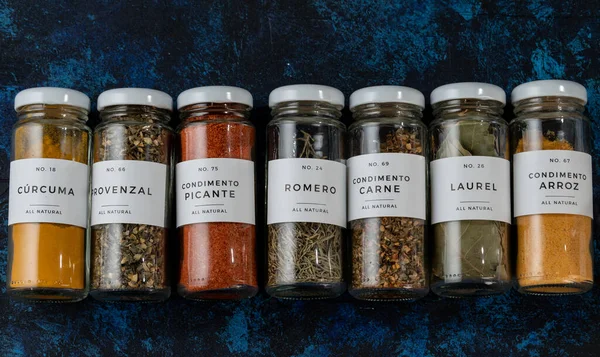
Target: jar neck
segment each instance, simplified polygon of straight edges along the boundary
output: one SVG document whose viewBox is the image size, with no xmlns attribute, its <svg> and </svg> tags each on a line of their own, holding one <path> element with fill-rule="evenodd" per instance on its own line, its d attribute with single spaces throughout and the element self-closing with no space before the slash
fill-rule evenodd
<svg viewBox="0 0 600 357">
<path fill-rule="evenodd" d="M 34 119 L 57 119 L 79 121 L 85 123 L 88 119 L 88 112 L 86 109 L 78 107 L 66 105 L 31 104 L 18 108 L 17 113 L 19 120 Z"/>
<path fill-rule="evenodd" d="M 221 120 L 225 119 L 234 121 L 238 120 L 241 121 L 248 120 L 252 108 L 246 105 L 237 103 L 199 103 L 180 108 L 180 118 L 182 122 L 204 121 L 217 120 Z"/>
<path fill-rule="evenodd" d="M 413 104 L 403 103 L 367 103 L 353 108 L 353 117 L 355 121 L 380 118 L 408 118 L 418 120 L 422 118 L 422 108 Z"/>
<path fill-rule="evenodd" d="M 549 96 L 547 97 L 538 97 L 530 98 L 519 101 L 514 104 L 514 111 L 517 116 L 535 112 L 576 112 L 583 113 L 585 109 L 585 104 L 583 100 L 571 97 L 565 97 Z"/>
<path fill-rule="evenodd" d="M 319 101 L 296 101 L 294 102 L 286 102 L 280 103 L 273 107 L 271 112 L 274 119 L 279 119 L 287 117 L 313 117 L 311 116 L 323 117 L 338 120 L 341 116 L 341 106 L 336 106 L 330 103 Z"/>
<path fill-rule="evenodd" d="M 462 117 L 471 115 L 484 116 L 488 116 L 492 118 L 502 118 L 504 104 L 498 101 L 492 100 L 468 99 L 458 99 L 445 101 L 433 104 L 433 114 L 436 119 L 453 119 L 457 117 Z"/>
<path fill-rule="evenodd" d="M 147 123 L 161 122 L 162 123 L 168 123 L 171 118 L 171 111 L 150 106 L 138 105 L 116 105 L 107 107 L 100 111 L 100 117 L 103 122 L 124 121 L 137 121 Z"/>
</svg>

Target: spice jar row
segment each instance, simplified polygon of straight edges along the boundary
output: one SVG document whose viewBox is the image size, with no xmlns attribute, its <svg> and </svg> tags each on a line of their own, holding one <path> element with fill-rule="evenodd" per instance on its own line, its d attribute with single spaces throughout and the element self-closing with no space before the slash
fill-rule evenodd
<svg viewBox="0 0 600 357">
<path fill-rule="evenodd" d="M 299 85 L 280 87 L 272 92 L 268 101 L 274 118 L 267 126 L 267 293 L 280 298 L 323 298 L 339 296 L 347 287 L 355 298 L 370 300 L 415 300 L 432 291 L 441 296 L 456 297 L 485 295 L 506 292 L 515 277 L 519 291 L 534 294 L 568 294 L 586 292 L 592 285 L 591 225 L 592 221 L 590 123 L 582 113 L 588 97 L 584 87 L 569 81 L 535 81 L 516 87 L 511 95 L 517 117 L 510 126 L 501 118 L 506 98 L 502 88 L 482 83 L 454 83 L 437 88 L 430 94 L 435 118 L 428 129 L 421 120 L 425 101 L 422 93 L 412 88 L 393 86 L 367 87 L 353 93 L 349 100 L 354 122 L 347 131 L 340 119 L 345 100 L 341 91 L 327 86 Z M 38 300 L 77 301 L 89 294 L 100 300 L 161 301 L 170 295 L 168 256 L 171 196 L 175 196 L 176 226 L 179 240 L 178 293 L 190 299 L 239 299 L 253 296 L 258 291 L 256 258 L 255 183 L 255 129 L 247 119 L 253 104 L 250 93 L 238 87 L 198 87 L 181 93 L 177 102 L 181 120 L 176 133 L 168 126 L 173 102 L 169 95 L 151 89 L 125 88 L 106 91 L 97 100 L 102 121 L 93 132 L 85 124 L 91 103 L 81 92 L 58 88 L 34 88 L 18 93 L 14 103 L 20 119 L 14 129 L 10 187 L 8 292 L 15 297 Z M 516 274 L 510 260 L 510 220 L 516 224 L 517 245 Z M 510 157 L 513 161 L 514 211 L 511 217 Z"/>
<path fill-rule="evenodd" d="M 90 99 L 80 92 L 59 88 L 34 88 L 20 92 L 14 100 L 19 119 L 14 129 L 10 184 L 8 293 L 12 296 L 35 300 L 78 301 L 89 295 L 101 300 L 116 301 L 159 301 L 167 299 L 171 292 L 170 275 L 177 275 L 179 293 L 185 297 L 197 299 L 235 299 L 253 296 L 257 291 L 255 215 L 255 129 L 248 120 L 253 97 L 246 90 L 230 87 L 204 87 L 186 91 L 179 96 L 180 125 L 176 131 L 169 126 L 174 102 L 168 94 L 152 89 L 128 88 L 108 90 L 99 96 L 97 105 L 102 122 L 92 131 L 85 124 L 90 107 Z M 169 240 L 173 195 L 177 203 L 176 225 L 181 254 L 178 274 L 169 271 Z M 178 178 L 173 188 L 175 171 Z"/>
</svg>

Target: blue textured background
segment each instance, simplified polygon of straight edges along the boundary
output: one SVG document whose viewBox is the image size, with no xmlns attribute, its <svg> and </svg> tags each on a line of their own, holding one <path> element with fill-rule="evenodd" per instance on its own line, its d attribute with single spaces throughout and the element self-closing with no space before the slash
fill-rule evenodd
<svg viewBox="0 0 600 357">
<path fill-rule="evenodd" d="M 34 305 L 10 302 L 6 297 L 7 193 L 11 125 L 15 122 L 12 100 L 18 91 L 28 87 L 46 85 L 73 87 L 95 98 L 105 89 L 123 86 L 153 87 L 175 95 L 192 86 L 223 84 L 243 86 L 254 94 L 257 108 L 253 119 L 261 131 L 269 118 L 266 106 L 269 91 L 280 85 L 309 82 L 333 85 L 347 94 L 366 85 L 397 84 L 412 86 L 428 94 L 436 86 L 450 82 L 475 80 L 493 83 L 510 90 L 523 81 L 550 78 L 573 79 L 585 85 L 590 93 L 589 110 L 595 128 L 595 199 L 600 195 L 599 177 L 600 129 L 599 3 L 592 1 L 541 1 L 409 0 L 396 2 L 385 0 L 330 1 L 320 0 L 275 1 L 206 1 L 200 4 L 190 1 L 53 1 L 0 0 L 0 222 L 0 355 L 122 356 L 128 354 L 167 355 L 253 355 L 338 356 L 342 355 L 401 356 L 527 355 L 532 356 L 598 356 L 600 341 L 600 288 L 584 296 L 553 298 L 524 297 L 514 293 L 488 299 L 450 301 L 431 296 L 414 304 L 375 304 L 352 301 L 347 295 L 335 301 L 309 302 L 280 302 L 261 293 L 257 298 L 237 303 L 193 303 L 174 296 L 168 303 L 154 305 L 97 303 L 91 299 L 72 305 Z"/>
</svg>

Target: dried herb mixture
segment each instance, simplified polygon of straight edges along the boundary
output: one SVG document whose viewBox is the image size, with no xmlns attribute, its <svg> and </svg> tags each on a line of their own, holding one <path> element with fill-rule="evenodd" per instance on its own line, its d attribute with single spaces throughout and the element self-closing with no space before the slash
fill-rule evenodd
<svg viewBox="0 0 600 357">
<path fill-rule="evenodd" d="M 164 289 L 169 287 L 166 272 L 167 228 L 148 225 L 115 223 L 92 226 L 92 290 L 135 290 Z M 136 160 L 170 164 L 172 132 L 162 125 L 150 114 L 141 113 L 134 116 L 121 118 L 122 123 L 112 123 L 103 127 L 95 133 L 94 163 L 109 160 Z"/>
</svg>

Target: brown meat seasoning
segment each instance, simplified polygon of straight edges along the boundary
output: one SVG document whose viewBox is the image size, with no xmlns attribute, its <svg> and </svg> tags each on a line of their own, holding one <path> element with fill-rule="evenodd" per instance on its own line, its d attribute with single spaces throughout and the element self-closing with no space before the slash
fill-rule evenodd
<svg viewBox="0 0 600 357">
<path fill-rule="evenodd" d="M 381 218 L 369 218 L 353 221 L 351 225 L 352 235 L 352 289 L 373 288 L 399 288 L 408 286 L 416 288 L 426 288 L 426 275 L 424 257 L 424 220 L 404 217 L 383 217 Z M 389 133 L 381 144 L 381 153 L 406 153 L 420 155 L 424 154 L 420 139 L 415 133 L 400 127 L 393 133 Z"/>
</svg>

